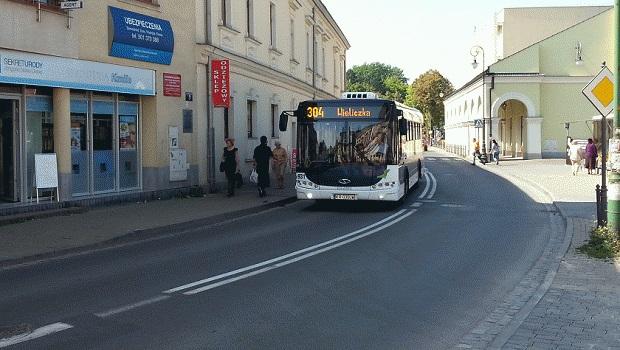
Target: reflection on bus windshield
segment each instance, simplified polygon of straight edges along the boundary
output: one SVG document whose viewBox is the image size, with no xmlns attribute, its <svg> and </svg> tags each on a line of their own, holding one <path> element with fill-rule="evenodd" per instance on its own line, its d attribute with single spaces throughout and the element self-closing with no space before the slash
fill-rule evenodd
<svg viewBox="0 0 620 350">
<path fill-rule="evenodd" d="M 389 122 L 365 121 L 342 121 L 324 121 L 311 123 L 301 130 L 301 141 L 306 154 L 301 154 L 301 163 L 306 167 L 330 164 L 330 165 L 356 163 L 371 165 L 385 165 L 390 161 L 392 156 L 389 126 Z"/>
</svg>

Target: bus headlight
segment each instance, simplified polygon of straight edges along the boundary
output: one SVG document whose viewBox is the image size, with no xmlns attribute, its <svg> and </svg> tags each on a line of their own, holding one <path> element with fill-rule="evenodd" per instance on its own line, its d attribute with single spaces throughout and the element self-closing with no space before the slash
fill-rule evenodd
<svg viewBox="0 0 620 350">
<path fill-rule="evenodd" d="M 380 196 L 379 194 L 379 199 L 382 200 L 383 200 L 385 196 L 382 194 Z"/>
<path fill-rule="evenodd" d="M 313 194 L 311 193 L 307 193 L 306 195 L 308 199 L 312 199 L 313 198 Z"/>
</svg>

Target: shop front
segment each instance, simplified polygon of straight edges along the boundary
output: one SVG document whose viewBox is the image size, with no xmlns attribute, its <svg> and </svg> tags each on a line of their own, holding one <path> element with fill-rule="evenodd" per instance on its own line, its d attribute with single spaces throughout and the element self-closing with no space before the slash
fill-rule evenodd
<svg viewBox="0 0 620 350">
<path fill-rule="evenodd" d="M 141 190 L 141 180 L 140 133 L 142 118 L 141 112 L 142 96 L 155 96 L 155 74 L 152 70 L 5 50 L 0 50 L 0 202 L 28 202 L 36 196 L 35 154 L 46 153 L 56 153 L 58 162 L 59 187 L 61 199 L 68 200 L 103 194 Z"/>
</svg>

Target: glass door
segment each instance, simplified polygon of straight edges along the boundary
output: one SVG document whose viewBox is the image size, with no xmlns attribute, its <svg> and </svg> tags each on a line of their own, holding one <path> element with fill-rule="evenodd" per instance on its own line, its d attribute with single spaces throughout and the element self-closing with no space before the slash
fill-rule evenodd
<svg viewBox="0 0 620 350">
<path fill-rule="evenodd" d="M 19 188 L 19 143 L 20 139 L 19 134 L 19 100 L 0 97 L 0 201 L 17 202 L 20 197 Z"/>
<path fill-rule="evenodd" d="M 116 161 L 114 145 L 114 103 L 111 101 L 93 101 L 92 127 L 93 153 L 93 167 L 92 171 L 93 175 L 94 193 L 115 191 L 116 186 Z"/>
<path fill-rule="evenodd" d="M 79 99 L 71 99 L 71 144 L 72 166 L 72 191 L 74 195 L 82 195 L 89 194 L 90 190 L 90 176 L 88 118 L 88 101 Z"/>
</svg>

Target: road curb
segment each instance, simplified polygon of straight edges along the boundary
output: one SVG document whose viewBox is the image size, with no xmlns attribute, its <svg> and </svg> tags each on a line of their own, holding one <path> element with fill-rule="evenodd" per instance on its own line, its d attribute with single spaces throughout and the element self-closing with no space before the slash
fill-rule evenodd
<svg viewBox="0 0 620 350">
<path fill-rule="evenodd" d="M 276 201 L 248 208 L 233 211 L 204 218 L 146 229 L 137 230 L 103 241 L 85 245 L 80 247 L 69 248 L 15 259 L 0 261 L 0 271 L 12 270 L 52 261 L 65 259 L 77 256 L 81 256 L 107 250 L 179 236 L 190 232 L 199 228 L 206 228 L 224 223 L 251 215 L 260 213 L 272 209 L 285 206 L 297 201 L 296 196 L 291 196 Z"/>
<path fill-rule="evenodd" d="M 60 216 L 67 216 L 71 215 L 84 213 L 90 210 L 86 207 L 68 207 L 66 208 L 54 209 L 50 210 L 31 212 L 22 213 L 9 216 L 0 216 L 0 227 L 2 226 L 21 223 L 33 220 L 53 217 Z"/>
</svg>

